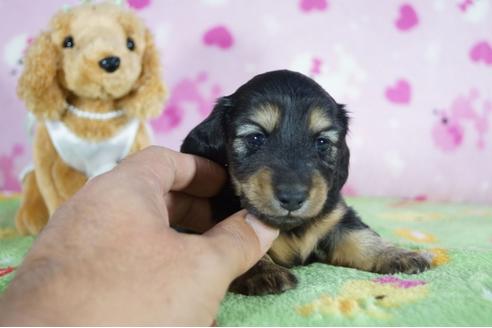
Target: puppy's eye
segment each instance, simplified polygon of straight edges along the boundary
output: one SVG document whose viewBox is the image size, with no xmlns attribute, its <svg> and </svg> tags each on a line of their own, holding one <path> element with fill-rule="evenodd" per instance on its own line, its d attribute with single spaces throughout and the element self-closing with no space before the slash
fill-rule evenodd
<svg viewBox="0 0 492 328">
<path fill-rule="evenodd" d="M 131 38 L 127 38 L 127 48 L 131 51 L 133 51 L 134 50 L 136 46 L 134 40 Z"/>
<path fill-rule="evenodd" d="M 253 133 L 255 134 L 251 134 L 245 137 L 245 140 L 249 146 L 256 148 L 258 148 L 262 146 L 265 143 L 266 139 L 265 135 L 261 133 Z"/>
<path fill-rule="evenodd" d="M 325 151 L 329 146 L 329 141 L 327 138 L 323 137 L 317 137 L 315 141 L 315 147 L 316 147 L 318 151 Z"/>
<path fill-rule="evenodd" d="M 73 48 L 75 44 L 74 43 L 73 37 L 72 36 L 68 36 L 64 39 L 63 43 L 63 47 L 66 48 Z"/>
</svg>

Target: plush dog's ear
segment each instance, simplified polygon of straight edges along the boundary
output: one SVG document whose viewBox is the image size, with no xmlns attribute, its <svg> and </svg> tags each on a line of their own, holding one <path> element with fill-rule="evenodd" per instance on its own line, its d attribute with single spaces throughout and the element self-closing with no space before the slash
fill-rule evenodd
<svg viewBox="0 0 492 328">
<path fill-rule="evenodd" d="M 27 108 L 38 118 L 46 118 L 55 119 L 59 118 L 66 108 L 66 105 L 64 93 L 59 84 L 57 75 L 60 64 L 60 50 L 58 46 L 53 43 L 49 32 L 44 32 L 35 39 L 28 49 L 24 61 L 24 69 L 18 83 L 17 90 L 18 95 L 25 103 Z"/>
<path fill-rule="evenodd" d="M 224 166 L 227 162 L 227 157 L 225 144 L 226 140 L 225 120 L 226 112 L 231 106 L 229 98 L 225 97 L 219 99 L 212 112 L 205 120 L 191 131 L 185 139 L 181 147 L 181 152 L 201 156 L 209 159 Z"/>
<path fill-rule="evenodd" d="M 145 30 L 145 48 L 142 59 L 142 71 L 133 91 L 119 101 L 117 107 L 124 109 L 129 116 L 136 117 L 144 119 L 159 116 L 164 106 L 165 94 L 165 89 L 160 77 L 160 67 L 159 56 L 152 35 L 149 30 Z"/>
</svg>

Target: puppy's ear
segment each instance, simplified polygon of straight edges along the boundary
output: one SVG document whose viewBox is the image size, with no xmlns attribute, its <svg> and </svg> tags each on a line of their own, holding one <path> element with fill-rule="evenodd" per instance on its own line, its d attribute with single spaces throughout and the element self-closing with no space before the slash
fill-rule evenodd
<svg viewBox="0 0 492 328">
<path fill-rule="evenodd" d="M 58 119 L 66 108 L 66 105 L 64 93 L 60 86 L 57 76 L 60 63 L 60 46 L 53 44 L 50 33 L 44 32 L 35 39 L 28 49 L 24 61 L 24 69 L 18 83 L 17 90 L 17 94 L 25 103 L 27 107 L 36 117 L 41 118 Z"/>
<path fill-rule="evenodd" d="M 348 130 L 349 122 L 349 118 L 348 113 L 344 105 L 337 104 L 338 109 L 337 114 L 337 121 L 342 125 L 343 131 L 342 139 L 340 145 L 338 149 L 338 156 L 335 174 L 334 179 L 334 188 L 338 191 L 340 191 L 347 180 L 349 172 L 350 152 L 346 142 L 346 137 Z"/>
<path fill-rule="evenodd" d="M 340 191 L 347 180 L 349 172 L 350 152 L 345 140 L 344 139 L 338 151 L 338 159 L 334 179 L 334 188 L 338 191 Z"/>
<path fill-rule="evenodd" d="M 224 166 L 227 162 L 227 157 L 225 145 L 226 141 L 225 120 L 226 112 L 231 106 L 230 98 L 224 97 L 219 99 L 212 112 L 205 120 L 191 131 L 185 139 L 181 147 L 181 152 L 191 154 L 198 155 L 209 159 Z"/>
<path fill-rule="evenodd" d="M 166 92 L 160 77 L 160 65 L 158 52 L 153 39 L 152 35 L 149 30 L 145 30 L 145 49 L 142 58 L 142 71 L 140 76 L 136 83 L 134 90 L 128 95 L 120 100 L 117 105 L 120 108 L 124 109 L 129 116 L 145 119 L 159 116 L 163 108 Z"/>
</svg>

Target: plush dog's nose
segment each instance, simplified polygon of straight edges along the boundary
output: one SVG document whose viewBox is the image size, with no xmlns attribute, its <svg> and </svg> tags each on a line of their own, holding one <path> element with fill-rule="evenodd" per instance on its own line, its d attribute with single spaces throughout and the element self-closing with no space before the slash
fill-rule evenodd
<svg viewBox="0 0 492 328">
<path fill-rule="evenodd" d="M 109 57 L 103 58 L 103 59 L 99 61 L 99 66 L 106 71 L 106 72 L 111 73 L 115 71 L 119 68 L 120 62 L 120 57 L 110 56 Z"/>
<path fill-rule="evenodd" d="M 294 211 L 302 207 L 303 203 L 304 203 L 308 196 L 308 189 L 306 186 L 298 185 L 283 184 L 277 186 L 276 191 L 276 198 L 279 200 L 281 207 L 289 211 Z"/>
</svg>

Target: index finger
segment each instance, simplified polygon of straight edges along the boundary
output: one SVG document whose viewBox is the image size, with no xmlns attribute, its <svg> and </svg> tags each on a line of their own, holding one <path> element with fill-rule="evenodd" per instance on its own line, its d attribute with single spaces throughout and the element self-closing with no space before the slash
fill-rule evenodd
<svg viewBox="0 0 492 328">
<path fill-rule="evenodd" d="M 172 191 L 181 191 L 194 196 L 201 197 L 210 197 L 218 193 L 226 179 L 226 174 L 223 168 L 217 164 L 207 159 L 198 156 L 177 152 L 167 148 L 156 146 L 151 146 L 123 160 L 117 169 L 123 169 L 134 172 L 136 176 L 155 185 L 160 189 L 162 194 Z"/>
</svg>

